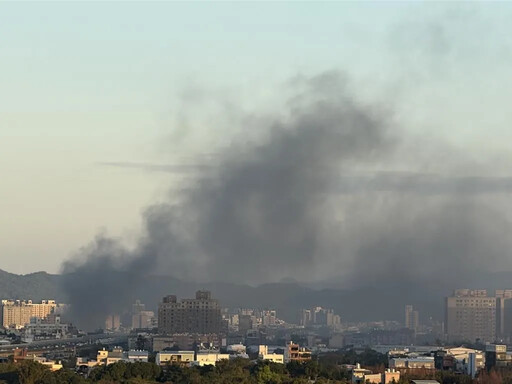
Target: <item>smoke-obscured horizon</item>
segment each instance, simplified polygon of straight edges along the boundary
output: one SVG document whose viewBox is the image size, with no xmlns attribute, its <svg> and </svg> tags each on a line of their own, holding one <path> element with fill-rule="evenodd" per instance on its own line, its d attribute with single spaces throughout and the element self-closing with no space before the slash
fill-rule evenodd
<svg viewBox="0 0 512 384">
<path fill-rule="evenodd" d="M 382 107 L 360 102 L 339 73 L 328 72 L 309 78 L 295 78 L 290 87 L 294 90 L 284 105 L 286 111 L 270 117 L 267 110 L 250 118 L 259 133 L 248 132 L 246 138 L 234 137 L 230 145 L 222 148 L 208 165 L 201 164 L 178 198 L 150 206 L 143 215 L 144 229 L 135 247 L 128 248 L 116 240 L 100 235 L 76 256 L 63 264 L 63 288 L 68 294 L 74 318 L 84 327 L 98 327 L 108 314 L 121 311 L 129 305 L 149 275 L 157 273 L 200 282 L 219 281 L 253 284 L 291 279 L 309 282 L 337 279 L 345 289 L 374 288 L 393 290 L 398 295 L 411 284 L 428 289 L 429 284 L 467 284 L 478 272 L 510 268 L 509 253 L 511 242 L 506 197 L 512 190 L 512 179 L 459 171 L 465 159 L 453 158 L 455 166 L 446 162 L 443 175 L 432 171 L 426 157 L 435 162 L 436 148 L 424 150 L 423 146 L 407 136 L 389 111 Z M 160 171 L 191 171 L 186 167 L 155 168 Z M 109 163 L 110 166 L 138 166 L 131 163 Z"/>
</svg>

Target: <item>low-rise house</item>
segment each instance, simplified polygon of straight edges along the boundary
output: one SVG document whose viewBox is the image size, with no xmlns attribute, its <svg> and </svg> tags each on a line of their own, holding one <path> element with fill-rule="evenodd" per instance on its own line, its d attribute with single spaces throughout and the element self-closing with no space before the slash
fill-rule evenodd
<svg viewBox="0 0 512 384">
<path fill-rule="evenodd" d="M 258 354 L 258 358 L 259 360 L 268 361 L 276 363 L 284 364 L 284 354 L 269 353 L 268 348 L 268 346 L 264 345 L 260 345 L 259 347 Z"/>
<path fill-rule="evenodd" d="M 198 352 L 194 361 L 193 364 L 196 365 L 200 366 L 211 365 L 215 366 L 218 361 L 223 360 L 229 360 L 230 356 L 229 354 L 222 354 L 218 352 Z"/>
<path fill-rule="evenodd" d="M 351 380 L 353 384 L 365 383 L 366 382 L 365 377 L 367 375 L 371 375 L 373 372 L 370 370 L 361 367 L 361 366 L 358 362 L 355 367 L 351 369 L 352 376 L 352 380 Z"/>
<path fill-rule="evenodd" d="M 386 369 L 386 370 L 382 375 L 382 384 L 386 384 L 397 383 L 400 379 L 400 372 L 394 369 Z"/>
<path fill-rule="evenodd" d="M 30 322 L 26 324 L 21 333 L 22 341 L 29 343 L 38 340 L 58 339 L 62 338 L 69 337 L 73 334 L 76 334 L 77 330 L 70 324 L 62 323 L 60 315 L 52 314 L 45 318 L 31 317 Z"/>
<path fill-rule="evenodd" d="M 233 355 L 242 354 L 246 354 L 247 350 L 246 346 L 242 344 L 233 344 L 227 346 L 227 350 L 229 354 L 235 354 Z"/>
<path fill-rule="evenodd" d="M 163 351 L 156 354 L 156 364 L 161 365 L 166 365 L 173 364 L 189 366 L 195 361 L 195 355 L 194 351 Z"/>
<path fill-rule="evenodd" d="M 62 369 L 63 367 L 62 363 L 60 361 L 48 360 L 45 359 L 45 361 L 39 361 L 39 363 L 40 363 L 47 367 L 52 371 L 56 371 Z"/>
<path fill-rule="evenodd" d="M 291 361 L 296 361 L 300 362 L 311 361 L 311 351 L 296 344 L 291 341 L 286 345 L 284 353 L 284 361 L 287 363 Z"/>
<path fill-rule="evenodd" d="M 374 384 L 381 384 L 382 382 L 382 375 L 379 373 L 372 373 L 364 375 L 363 381 L 361 381 L 361 383 Z"/>
<path fill-rule="evenodd" d="M 400 379 L 400 372 L 393 369 L 388 369 L 383 373 L 374 373 L 370 370 L 362 368 L 358 363 L 356 366 L 352 368 L 352 383 L 355 384 L 371 383 L 372 384 L 386 384 L 397 383 Z"/>
<path fill-rule="evenodd" d="M 77 357 L 75 366 L 77 370 L 82 370 L 87 373 L 87 370 L 96 366 L 99 365 L 98 361 L 96 360 L 89 360 L 88 358 L 84 357 Z"/>
<path fill-rule="evenodd" d="M 393 369 L 430 369 L 435 370 L 435 364 L 434 357 L 426 356 L 419 356 L 417 357 L 395 358 L 391 358 L 389 361 L 389 367 Z"/>
<path fill-rule="evenodd" d="M 82 369 L 90 368 L 94 367 L 98 365 L 108 365 L 113 364 L 120 361 L 131 362 L 148 362 L 149 356 L 148 351 L 132 350 L 126 352 L 122 350 L 122 348 L 117 347 L 110 351 L 109 351 L 104 348 L 98 351 L 97 354 L 96 360 L 90 360 L 86 358 L 82 357 L 77 357 L 76 363 L 76 367 Z"/>
<path fill-rule="evenodd" d="M 448 370 L 467 374 L 474 377 L 479 370 L 485 368 L 485 352 L 469 348 L 461 347 L 457 347 L 455 348 L 446 348 L 435 352 L 434 356 L 435 358 L 435 368 L 439 370 Z"/>
<path fill-rule="evenodd" d="M 45 366 L 49 367 L 51 371 L 55 371 L 59 370 L 63 368 L 63 366 L 60 361 L 50 360 L 44 357 L 33 354 L 29 354 L 26 348 L 21 349 L 17 347 L 14 351 L 13 359 L 14 363 L 17 363 L 28 360 L 37 362 Z"/>
<path fill-rule="evenodd" d="M 215 348 L 220 348 L 221 341 L 218 334 L 205 334 L 185 333 L 181 333 L 183 334 L 157 335 L 152 337 L 152 343 L 153 352 L 159 352 L 171 348 L 178 348 L 185 351 L 194 349 L 199 344 L 209 345 Z"/>
<path fill-rule="evenodd" d="M 131 350 L 126 353 L 126 360 L 129 362 L 146 362 L 146 364 L 149 360 L 149 355 L 148 351 L 138 350 Z"/>
<path fill-rule="evenodd" d="M 108 365 L 121 361 L 125 360 L 124 358 L 124 354 L 122 348 L 116 347 L 111 351 L 107 351 L 104 347 L 103 350 L 98 351 L 97 355 L 97 359 L 98 365 Z"/>
<path fill-rule="evenodd" d="M 434 380 L 412 380 L 411 384 L 441 384 L 438 381 Z"/>
</svg>

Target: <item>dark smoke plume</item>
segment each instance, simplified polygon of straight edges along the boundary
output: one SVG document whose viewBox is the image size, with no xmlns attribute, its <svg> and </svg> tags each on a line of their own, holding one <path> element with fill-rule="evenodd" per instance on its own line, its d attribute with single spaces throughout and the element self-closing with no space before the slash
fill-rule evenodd
<svg viewBox="0 0 512 384">
<path fill-rule="evenodd" d="M 145 230 L 134 249 L 127 249 L 114 240 L 100 236 L 74 259 L 64 264 L 63 288 L 68 294 L 74 317 L 86 328 L 99 327 L 106 316 L 126 308 L 150 275 L 156 272 L 184 279 L 254 283 L 278 281 L 284 278 L 309 281 L 338 278 L 347 287 L 393 287 L 398 293 L 411 283 L 423 285 L 453 278 L 453 270 L 460 271 L 460 283 L 469 279 L 478 268 L 487 268 L 482 257 L 490 258 L 497 265 L 503 265 L 510 248 L 509 223 L 499 211 L 488 207 L 493 203 L 479 192 L 509 193 L 510 180 L 488 179 L 427 175 L 420 169 L 409 175 L 366 171 L 374 169 L 392 170 L 390 164 L 397 159 L 410 166 L 415 160 L 415 153 L 403 153 L 400 130 L 394 126 L 393 118 L 381 108 L 362 104 L 353 97 L 338 74 L 330 72 L 311 78 L 296 78 L 292 85 L 296 92 L 287 102 L 288 112 L 269 120 L 270 124 L 260 127 L 259 139 L 235 139 L 231 146 L 222 149 L 212 163 L 195 173 L 195 178 L 175 203 L 164 203 L 147 208 L 144 216 Z M 346 177 L 347 169 L 356 176 Z"/>
</svg>

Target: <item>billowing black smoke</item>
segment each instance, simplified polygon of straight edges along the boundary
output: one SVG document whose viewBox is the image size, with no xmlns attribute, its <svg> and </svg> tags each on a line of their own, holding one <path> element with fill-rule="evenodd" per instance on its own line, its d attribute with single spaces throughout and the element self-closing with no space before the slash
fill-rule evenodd
<svg viewBox="0 0 512 384">
<path fill-rule="evenodd" d="M 428 284 L 465 283 L 480 270 L 488 268 L 487 259 L 496 265 L 507 258 L 510 247 L 509 224 L 481 192 L 510 192 L 511 180 L 442 176 L 421 173 L 405 174 L 390 172 L 391 162 L 400 161 L 409 167 L 415 160 L 416 153 L 404 151 L 403 138 L 390 116 L 381 109 L 359 103 L 345 87 L 337 73 L 326 73 L 309 79 L 297 79 L 294 85 L 297 91 L 286 105 L 288 110 L 260 128 L 259 138 L 245 141 L 237 137 L 229 147 L 223 148 L 213 162 L 201 172 L 175 203 L 165 203 L 149 207 L 144 214 L 145 232 L 134 249 L 127 249 L 114 240 L 100 236 L 74 259 L 64 264 L 64 289 L 68 294 L 74 316 L 82 326 L 92 328 L 100 325 L 107 315 L 125 309 L 150 276 L 156 272 L 184 279 L 257 283 L 291 278 L 308 281 L 337 278 L 344 287 L 390 287 L 398 293 L 412 284 L 427 288 Z"/>
</svg>

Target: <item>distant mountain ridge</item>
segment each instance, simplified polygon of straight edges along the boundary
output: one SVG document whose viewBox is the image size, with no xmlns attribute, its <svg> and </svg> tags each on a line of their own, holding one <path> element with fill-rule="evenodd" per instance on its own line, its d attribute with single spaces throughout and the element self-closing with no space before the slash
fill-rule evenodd
<svg viewBox="0 0 512 384">
<path fill-rule="evenodd" d="M 43 271 L 22 275 L 13 274 L 0 269 L 0 297 L 3 299 L 30 299 L 34 300 L 51 299 L 62 301 L 65 297 L 59 287 L 60 275 L 53 275 Z"/>
<path fill-rule="evenodd" d="M 321 288 L 320 283 L 316 289 L 294 281 L 264 284 L 254 287 L 248 285 L 225 282 L 201 283 L 190 282 L 167 276 L 152 276 L 145 279 L 141 288 L 132 296 L 143 301 L 149 309 L 156 309 L 161 298 L 168 294 L 176 294 L 179 298 L 192 297 L 197 289 L 208 289 L 226 307 L 273 308 L 278 310 L 279 316 L 290 322 L 296 321 L 299 309 L 320 306 L 332 308 L 342 317 L 342 321 L 398 320 L 402 321 L 404 304 L 412 304 L 420 310 L 420 316 L 426 321 L 427 315 L 442 320 L 443 314 L 444 297 L 450 294 L 452 289 L 461 287 L 484 288 L 491 290 L 498 288 L 512 288 L 512 272 L 500 272 L 491 274 L 483 274 L 469 285 L 452 282 L 408 282 L 408 289 L 403 290 L 404 280 L 396 284 L 392 282 L 375 283 L 349 290 L 336 288 Z M 67 302 L 66 295 L 61 286 L 62 276 L 43 272 L 19 275 L 0 270 L 0 298 L 9 299 L 55 299 L 61 302 Z"/>
</svg>

